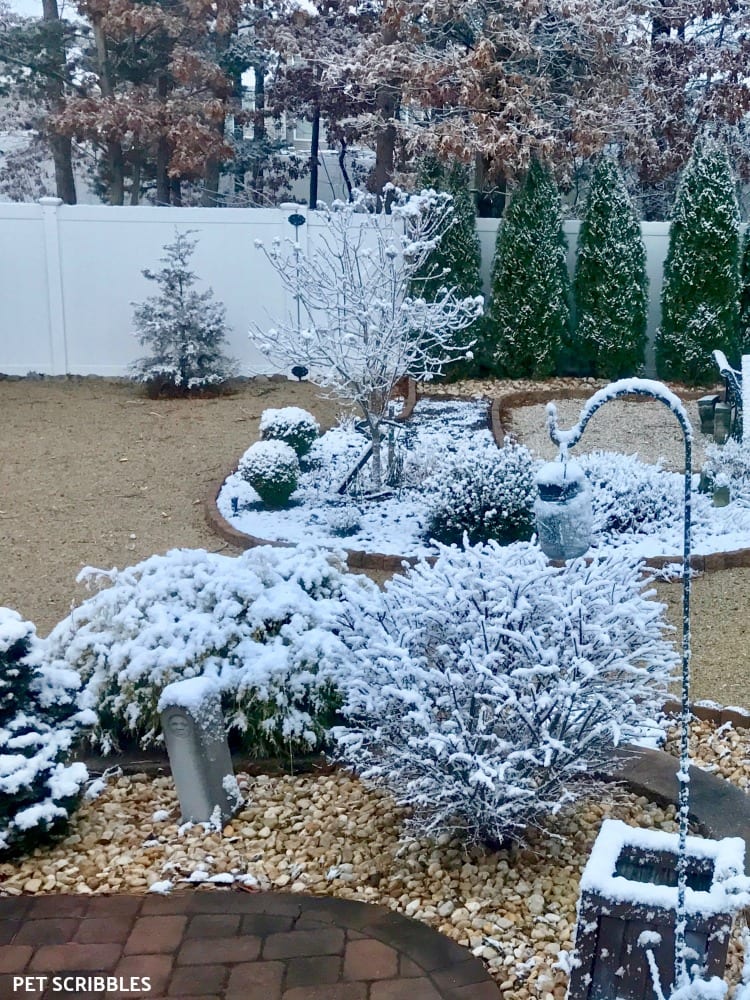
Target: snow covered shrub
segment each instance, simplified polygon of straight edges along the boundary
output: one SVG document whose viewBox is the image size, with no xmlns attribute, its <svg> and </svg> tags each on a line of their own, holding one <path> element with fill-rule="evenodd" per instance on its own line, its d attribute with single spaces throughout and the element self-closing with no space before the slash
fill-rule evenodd
<svg viewBox="0 0 750 1000">
<path fill-rule="evenodd" d="M 503 548 L 494 543 L 463 549 L 441 547 L 435 566 L 421 563 L 384 585 L 352 594 L 338 632 L 350 651 L 346 664 L 349 677 L 342 710 L 347 724 L 332 728 L 337 757 L 367 781 L 390 790 L 400 805 L 413 808 L 408 830 L 417 836 L 462 835 L 469 841 L 493 844 L 523 838 L 524 831 L 590 791 L 590 777 L 611 750 L 659 713 L 677 657 L 664 632 L 663 606 L 648 598 L 637 560 L 617 553 L 591 563 L 574 559 L 561 568 L 552 566 L 536 546 L 520 543 Z"/>
<path fill-rule="evenodd" d="M 329 667 L 337 643 L 328 626 L 338 608 L 343 573 L 337 556 L 312 550 L 258 547 L 235 558 L 196 550 L 178 549 L 123 570 L 83 570 L 78 579 L 110 585 L 81 604 L 48 636 L 46 658 L 55 667 L 76 667 L 84 681 L 83 704 L 95 710 L 98 719 L 92 740 L 107 751 L 126 739 L 137 739 L 143 747 L 161 741 L 157 704 L 163 688 L 172 681 L 205 674 L 218 678 L 228 728 L 240 737 L 246 751 L 256 753 L 316 747 L 338 702 Z"/>
<path fill-rule="evenodd" d="M 492 539 L 502 543 L 529 539 L 533 532 L 533 505 L 536 493 L 532 455 L 525 447 L 507 442 L 503 448 L 469 456 L 443 471 L 426 485 L 435 488 L 429 494 L 428 518 L 425 536 L 447 545 L 462 544 L 465 532 L 471 544 Z"/>
<path fill-rule="evenodd" d="M 297 455 L 291 446 L 279 440 L 269 440 L 255 443 L 244 453 L 238 465 L 238 471 L 258 494 L 263 502 L 269 506 L 276 507 L 285 506 L 298 484 L 300 469 Z"/>
<path fill-rule="evenodd" d="M 634 455 L 598 451 L 580 456 L 579 461 L 591 484 L 594 532 L 611 534 L 634 533 L 647 534 L 655 532 L 676 517 L 682 518 L 684 498 L 684 478 L 681 474 L 665 472 L 660 466 L 644 463 Z"/>
<path fill-rule="evenodd" d="M 750 443 L 742 442 L 730 437 L 724 445 L 710 444 L 706 448 L 706 460 L 702 469 L 711 481 L 718 483 L 723 476 L 730 487 L 732 497 L 750 498 Z"/>
<path fill-rule="evenodd" d="M 739 331 L 740 343 L 739 350 L 741 355 L 750 352 L 750 231 L 745 232 L 741 262 L 741 291 L 740 298 Z"/>
<path fill-rule="evenodd" d="M 313 415 L 300 407 L 290 406 L 277 409 L 267 409 L 262 413 L 260 423 L 260 431 L 262 440 L 279 440 L 290 446 L 300 458 L 307 454 L 314 443 L 320 435 L 320 425 Z"/>
<path fill-rule="evenodd" d="M 80 680 L 70 669 L 52 673 L 38 663 L 39 644 L 34 626 L 10 609 L 0 607 L 0 857 L 27 852 L 45 840 L 64 832 L 88 774 L 84 764 L 67 762 L 79 718 L 75 697 Z"/>
<path fill-rule="evenodd" d="M 188 232 L 175 232 L 175 240 L 164 247 L 163 268 L 155 272 L 145 268 L 142 272 L 146 278 L 157 283 L 161 292 L 137 307 L 134 312 L 136 335 L 141 344 L 150 348 L 151 354 L 134 362 L 134 379 L 147 383 L 153 391 L 164 390 L 176 394 L 183 394 L 222 383 L 236 373 L 236 362 L 222 353 L 226 337 L 225 307 L 215 301 L 211 288 L 201 293 L 192 288 L 197 276 L 188 267 L 197 243 Z"/>
<path fill-rule="evenodd" d="M 559 194 L 549 171 L 536 161 L 531 165 L 524 185 L 513 197 L 498 232 L 492 276 L 492 295 L 486 318 L 487 341 L 492 345 L 496 370 L 499 374 L 511 377 L 543 377 L 554 373 L 561 347 L 569 338 L 569 280 L 566 262 L 566 244 L 562 226 Z"/>
<path fill-rule="evenodd" d="M 657 371 L 661 378 L 695 384 L 713 384 L 716 380 L 716 369 L 710 352 L 721 348 L 731 361 L 737 362 L 740 283 L 739 210 L 731 168 L 724 148 L 712 138 L 697 139 L 693 153 L 680 181 L 673 208 L 668 252 L 664 267 L 664 283 L 661 301 L 662 316 L 655 343 Z"/>
<path fill-rule="evenodd" d="M 621 173 L 615 161 L 608 157 L 601 157 L 594 171 L 579 239 L 574 287 L 577 318 L 574 349 L 585 359 L 590 372 L 598 377 L 615 378 L 635 375 L 643 366 L 648 306 L 648 281 L 646 273 L 646 254 L 640 226 Z"/>
</svg>

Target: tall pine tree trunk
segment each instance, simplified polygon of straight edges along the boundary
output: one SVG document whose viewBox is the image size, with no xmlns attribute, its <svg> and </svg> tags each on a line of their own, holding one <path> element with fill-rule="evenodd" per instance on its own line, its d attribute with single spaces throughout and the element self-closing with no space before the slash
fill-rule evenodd
<svg viewBox="0 0 750 1000">
<path fill-rule="evenodd" d="M 109 203 L 113 205 L 124 205 L 124 159 L 122 146 L 119 141 L 113 140 L 105 143 L 109 178 Z M 93 26 L 101 91 L 103 98 L 114 98 L 114 87 L 108 55 L 106 39 L 102 25 L 102 19 L 100 15 L 93 18 Z"/>
<path fill-rule="evenodd" d="M 386 184 L 392 180 L 395 168 L 395 150 L 397 134 L 395 122 L 400 100 L 400 90 L 394 82 L 386 80 L 376 89 L 375 100 L 375 109 L 381 123 L 376 134 L 376 161 L 367 182 L 367 189 L 378 196 L 378 207 L 390 211 L 390 198 L 381 204 L 380 196 Z M 393 45 L 397 37 L 396 26 L 386 22 L 382 32 L 382 41 L 384 46 Z"/>
<path fill-rule="evenodd" d="M 46 84 L 47 95 L 51 109 L 56 112 L 61 111 L 65 103 L 64 84 L 63 79 L 66 63 L 61 23 L 56 0 L 43 0 L 43 19 L 49 30 L 55 65 L 59 68 L 59 76 L 48 76 Z M 57 197 L 67 204 L 74 204 L 77 202 L 72 164 L 72 143 L 69 136 L 54 135 L 49 138 L 54 165 Z"/>
<path fill-rule="evenodd" d="M 262 205 L 264 184 L 264 168 L 266 133 L 265 100 L 265 60 L 262 56 L 254 65 L 254 92 L 255 104 L 253 118 L 253 128 L 254 154 L 252 168 L 252 188 L 251 193 L 253 205 Z"/>
<path fill-rule="evenodd" d="M 318 199 L 319 157 L 320 117 L 320 107 L 316 104 L 314 110 L 312 121 L 312 129 L 310 159 L 310 176 L 309 199 L 309 207 L 313 209 L 316 207 Z"/>
<path fill-rule="evenodd" d="M 160 135 L 157 142 L 156 157 L 156 205 L 166 205 L 170 203 L 169 179 L 167 171 L 169 162 L 170 154 L 168 142 L 166 136 Z M 161 103 L 165 103 L 168 95 L 168 79 L 163 73 L 157 77 L 157 95 Z"/>
</svg>

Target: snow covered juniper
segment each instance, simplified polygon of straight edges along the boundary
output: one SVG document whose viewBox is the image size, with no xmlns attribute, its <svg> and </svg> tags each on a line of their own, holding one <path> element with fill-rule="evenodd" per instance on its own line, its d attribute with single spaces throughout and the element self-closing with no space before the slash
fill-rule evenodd
<svg viewBox="0 0 750 1000">
<path fill-rule="evenodd" d="M 164 246 L 163 267 L 160 271 L 143 270 L 144 277 L 159 284 L 160 293 L 135 308 L 134 319 L 140 344 L 150 347 L 152 353 L 136 361 L 133 366 L 134 378 L 151 386 L 155 391 L 164 387 L 174 394 L 184 394 L 222 383 L 236 373 L 236 362 L 222 353 L 226 337 L 225 307 L 215 300 L 211 288 L 199 294 L 193 287 L 197 276 L 188 266 L 198 241 L 189 237 L 193 231 L 181 232 L 176 231 L 174 241 Z"/>
<path fill-rule="evenodd" d="M 269 331 L 255 329 L 252 335 L 261 349 L 272 359 L 309 368 L 309 380 L 351 403 L 361 412 L 372 447 L 371 478 L 373 488 L 382 486 L 381 444 L 382 426 L 395 384 L 405 376 L 426 380 L 438 375 L 449 362 L 466 356 L 470 343 L 461 335 L 482 313 L 482 296 L 462 297 L 438 264 L 425 270 L 427 261 L 453 223 L 452 197 L 430 190 L 410 196 L 389 186 L 391 215 L 374 214 L 375 198 L 360 193 L 352 203 L 335 202 L 328 208 L 312 213 L 311 251 L 289 239 L 283 251 L 278 239 L 267 249 L 260 240 L 255 245 L 264 252 L 298 310 Z M 416 276 L 438 290 L 430 301 L 410 294 L 411 283 Z"/>
<path fill-rule="evenodd" d="M 388 787 L 399 804 L 413 808 L 408 830 L 417 836 L 462 835 L 470 842 L 498 843 L 523 839 L 524 831 L 592 790 L 589 776 L 612 748 L 659 715 L 677 657 L 664 632 L 663 606 L 648 598 L 637 559 L 615 554 L 594 561 L 572 560 L 561 568 L 551 565 L 536 546 L 520 542 L 504 548 L 492 543 L 464 549 L 441 547 L 435 566 L 422 563 L 388 582 L 383 593 L 376 586 L 351 593 L 338 633 L 351 652 L 340 670 L 347 675 L 342 711 L 347 725 L 332 728 L 339 759 L 375 785 Z"/>
<path fill-rule="evenodd" d="M 74 721 L 77 711 L 75 696 L 79 683 L 77 675 L 70 669 L 50 672 L 37 664 L 40 643 L 32 625 L 11 609 L 0 608 L 0 857 L 21 853 L 64 831 L 88 775 L 84 764 L 67 762 L 75 728 Z"/>
<path fill-rule="evenodd" d="M 646 273 L 646 253 L 640 226 L 621 173 L 615 161 L 605 156 L 599 160 L 593 174 L 580 235 L 574 284 L 577 319 L 575 342 L 591 373 L 599 377 L 618 378 L 637 374 L 643 365 L 648 305 L 648 281 Z"/>
<path fill-rule="evenodd" d="M 668 252 L 664 268 L 664 284 L 661 301 L 662 319 L 656 338 L 656 365 L 661 378 L 693 384 L 713 384 L 716 380 L 716 369 L 710 351 L 722 349 L 731 362 L 737 361 L 740 287 L 740 215 L 731 168 L 724 148 L 712 138 L 699 138 L 679 184 L 673 208 Z"/>
<path fill-rule="evenodd" d="M 562 226 L 559 195 L 553 179 L 546 167 L 534 160 L 523 185 L 513 197 L 498 232 L 492 276 L 492 293 L 485 321 L 488 345 L 493 350 L 496 372 L 509 377 L 545 377 L 555 371 L 560 350 L 569 337 L 570 314 L 569 301 L 570 286 L 566 262 L 566 244 Z"/>
</svg>

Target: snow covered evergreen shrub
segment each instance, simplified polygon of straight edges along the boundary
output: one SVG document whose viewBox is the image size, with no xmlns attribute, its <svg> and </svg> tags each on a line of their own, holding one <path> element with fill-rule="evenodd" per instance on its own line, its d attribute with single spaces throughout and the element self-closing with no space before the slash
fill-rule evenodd
<svg viewBox="0 0 750 1000">
<path fill-rule="evenodd" d="M 77 804 L 82 786 L 89 776 L 84 764 L 67 762 L 79 720 L 76 696 L 79 679 L 72 671 L 64 669 L 56 673 L 43 668 L 37 661 L 39 643 L 33 626 L 14 611 L 0 607 L 0 857 L 22 853 L 65 831 L 71 814 Z"/>
<path fill-rule="evenodd" d="M 298 485 L 300 469 L 297 455 L 291 446 L 280 440 L 274 439 L 255 443 L 244 453 L 238 465 L 238 471 L 258 494 L 263 502 L 269 506 L 280 507 L 285 505 Z"/>
<path fill-rule="evenodd" d="M 745 443 L 730 437 L 724 445 L 710 444 L 706 447 L 706 460 L 702 469 L 713 482 L 721 481 L 722 475 L 730 487 L 731 497 L 750 498 L 750 443 Z"/>
<path fill-rule="evenodd" d="M 184 394 L 222 383 L 236 373 L 237 363 L 223 353 L 226 336 L 225 307 L 215 301 L 212 289 L 199 293 L 193 287 L 197 276 L 188 266 L 198 241 L 190 238 L 190 232 L 176 233 L 174 241 L 164 246 L 163 268 L 155 272 L 145 268 L 142 272 L 146 278 L 157 283 L 161 292 L 135 308 L 134 319 L 138 340 L 152 352 L 133 364 L 134 378 L 151 386 L 154 390 L 163 389 L 175 394 Z"/>
<path fill-rule="evenodd" d="M 676 517 L 682 518 L 684 498 L 684 477 L 678 473 L 668 474 L 658 465 L 646 464 L 633 455 L 598 451 L 580 456 L 579 461 L 591 484 L 594 532 L 616 534 L 631 533 L 649 534 L 655 532 Z"/>
<path fill-rule="evenodd" d="M 462 545 L 465 533 L 472 544 L 493 539 L 502 543 L 530 539 L 534 529 L 533 503 L 536 495 L 533 460 L 528 448 L 507 442 L 502 449 L 472 455 L 444 470 L 427 485 L 427 489 L 434 488 L 429 494 L 428 520 L 425 536 L 447 545 L 454 544 Z"/>
<path fill-rule="evenodd" d="M 262 440 L 279 440 L 290 446 L 300 458 L 307 454 L 320 434 L 320 425 L 313 415 L 300 407 L 290 406 L 277 409 L 270 408 L 263 411 L 260 421 L 260 431 Z"/>
<path fill-rule="evenodd" d="M 738 331 L 740 250 L 739 241 L 739 210 L 731 168 L 724 148 L 712 138 L 697 139 L 691 159 L 685 169 L 677 191 L 671 221 L 669 247 L 664 269 L 664 284 L 661 301 L 662 316 L 655 343 L 657 371 L 661 378 L 693 384 L 714 384 L 717 372 L 710 352 L 719 347 L 735 364 L 738 359 Z"/>
<path fill-rule="evenodd" d="M 520 543 L 504 548 L 491 543 L 466 549 L 442 548 L 434 566 L 421 563 L 385 584 L 385 591 L 361 589 L 351 597 L 338 632 L 350 651 L 345 667 L 350 674 L 342 709 L 347 724 L 332 728 L 337 757 L 367 781 L 390 790 L 399 804 L 413 808 L 408 830 L 417 836 L 462 835 L 470 842 L 496 843 L 523 839 L 524 831 L 590 790 L 590 777 L 612 748 L 659 713 L 677 657 L 664 636 L 663 606 L 648 598 L 637 560 L 616 554 L 591 562 L 575 559 L 561 568 L 552 566 L 536 546 Z"/>
<path fill-rule="evenodd" d="M 585 360 L 590 374 L 613 379 L 635 375 L 643 365 L 648 309 L 648 281 L 646 271 L 646 254 L 639 223 L 621 173 L 615 161 L 608 157 L 602 157 L 594 170 L 579 239 L 574 287 L 577 318 L 574 348 Z"/>
<path fill-rule="evenodd" d="M 569 306 L 570 286 L 566 263 L 566 244 L 562 226 L 559 194 L 549 170 L 536 161 L 531 164 L 525 183 L 512 199 L 498 232 L 492 277 L 491 301 L 486 316 L 487 338 L 493 349 L 497 373 L 510 377 L 545 377 L 555 371 L 561 347 L 569 338 L 570 316 Z"/>
<path fill-rule="evenodd" d="M 84 570 L 78 577 L 105 587 L 78 607 L 54 629 L 46 641 L 45 659 L 54 668 L 75 668 L 84 680 L 82 703 L 97 712 L 92 741 L 106 751 L 134 738 L 144 747 L 162 741 L 157 705 L 162 690 L 170 682 L 204 674 L 218 679 L 228 730 L 235 733 L 248 753 L 263 753 L 315 748 L 323 738 L 338 701 L 330 668 L 338 643 L 329 626 L 338 610 L 343 574 L 339 557 L 309 549 L 258 547 L 233 558 L 198 550 L 176 549 L 120 571 Z"/>
<path fill-rule="evenodd" d="M 740 303 L 739 324 L 740 354 L 750 353 L 750 231 L 746 231 L 744 241 L 741 262 L 741 286 Z"/>
<path fill-rule="evenodd" d="M 482 294 L 480 242 L 476 231 L 476 213 L 471 190 L 471 178 L 466 166 L 457 161 L 443 162 L 435 155 L 429 155 L 421 161 L 417 188 L 448 192 L 452 196 L 453 223 L 411 282 L 410 294 L 434 302 L 442 284 L 455 289 L 461 297 L 474 297 Z M 450 380 L 477 376 L 492 360 L 487 356 L 482 319 L 477 319 L 464 333 L 465 342 L 475 341 L 469 358 L 455 360 L 445 372 Z M 437 281 L 433 275 L 446 272 L 442 281 Z"/>
</svg>

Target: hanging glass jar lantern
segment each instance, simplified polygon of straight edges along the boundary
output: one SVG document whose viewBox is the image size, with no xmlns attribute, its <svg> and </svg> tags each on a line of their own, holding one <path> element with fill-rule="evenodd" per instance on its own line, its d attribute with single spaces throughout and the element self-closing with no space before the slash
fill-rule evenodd
<svg viewBox="0 0 750 1000">
<path fill-rule="evenodd" d="M 565 560 L 583 555 L 589 549 L 592 527 L 591 491 L 583 469 L 577 462 L 562 459 L 545 464 L 537 473 L 536 480 L 538 495 L 534 507 L 538 539 L 541 549 L 550 559 Z"/>
</svg>

